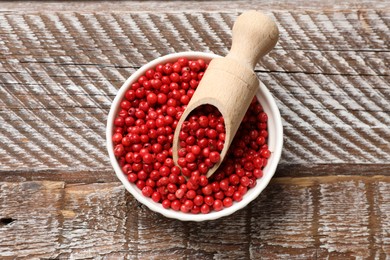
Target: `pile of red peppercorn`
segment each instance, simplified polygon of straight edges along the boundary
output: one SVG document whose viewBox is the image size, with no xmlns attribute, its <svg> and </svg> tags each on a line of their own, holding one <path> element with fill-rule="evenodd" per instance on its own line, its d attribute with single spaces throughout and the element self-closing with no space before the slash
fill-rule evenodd
<svg viewBox="0 0 390 260">
<path fill-rule="evenodd" d="M 209 168 L 220 159 L 219 154 L 224 145 L 225 131 L 223 118 L 215 107 L 209 106 L 203 107 L 189 116 L 186 126 L 181 129 L 180 144 L 182 149 L 179 155 L 186 161 L 179 162 L 181 169 L 174 164 L 172 157 L 173 134 L 180 118 L 204 74 L 208 64 L 202 59 L 189 61 L 185 58 L 180 58 L 176 62 L 157 65 L 154 69 L 149 70 L 135 82 L 127 92 L 120 104 L 120 109 L 114 121 L 114 132 L 112 139 L 114 146 L 114 153 L 123 172 L 131 183 L 134 183 L 141 190 L 143 195 L 162 205 L 165 208 L 195 214 L 201 213 L 206 214 L 213 210 L 218 211 L 231 206 L 234 201 L 241 201 L 248 189 L 254 187 L 258 178 L 262 177 L 262 169 L 267 163 L 270 153 L 267 144 L 267 115 L 255 98 L 251 104 L 243 120 L 224 160 L 218 170 L 209 179 L 205 175 Z"/>
<path fill-rule="evenodd" d="M 194 110 L 187 119 L 183 122 L 181 131 L 179 133 L 179 141 L 180 148 L 178 151 L 179 158 L 177 163 L 181 167 L 181 171 L 184 176 L 190 177 L 193 172 L 198 171 L 202 175 L 207 174 L 208 170 L 213 167 L 216 163 L 220 161 L 220 154 L 224 146 L 225 136 L 225 131 L 224 120 L 221 114 L 216 107 L 209 105 L 204 105 Z"/>
</svg>

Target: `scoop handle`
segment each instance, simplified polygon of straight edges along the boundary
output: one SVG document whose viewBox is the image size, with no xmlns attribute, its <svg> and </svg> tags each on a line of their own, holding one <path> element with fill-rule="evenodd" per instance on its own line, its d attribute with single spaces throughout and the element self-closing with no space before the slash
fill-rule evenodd
<svg viewBox="0 0 390 260">
<path fill-rule="evenodd" d="M 279 34 L 278 28 L 274 21 L 268 16 L 262 13 L 252 10 L 243 13 L 238 17 L 233 26 L 232 31 L 232 45 L 230 51 L 226 57 L 233 59 L 239 62 L 243 65 L 253 69 L 262 56 L 266 55 L 269 51 L 273 49 L 278 40 Z"/>
<path fill-rule="evenodd" d="M 213 59 L 210 63 L 189 103 L 182 115 L 178 123 L 174 134 L 173 145 L 173 159 L 176 164 L 178 160 L 179 140 L 179 135 L 183 122 L 193 110 L 202 105 L 208 104 L 217 108 L 221 113 L 224 119 L 226 133 L 224 146 L 221 152 L 221 160 L 212 167 L 207 174 L 209 178 L 218 168 L 225 157 L 242 120 L 259 86 L 259 82 L 257 77 L 253 70 L 259 59 L 270 51 L 275 45 L 278 39 L 278 29 L 274 21 L 265 15 L 256 11 L 248 11 L 240 15 L 234 24 L 232 31 L 233 36 L 231 49 L 229 53 L 226 57 Z"/>
</svg>

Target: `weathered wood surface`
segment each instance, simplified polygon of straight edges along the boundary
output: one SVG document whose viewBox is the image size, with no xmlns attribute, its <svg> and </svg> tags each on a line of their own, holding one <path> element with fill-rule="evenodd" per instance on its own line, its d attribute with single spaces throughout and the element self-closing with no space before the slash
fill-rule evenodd
<svg viewBox="0 0 390 260">
<path fill-rule="evenodd" d="M 390 2 L 369 0 L 327 1 L 178 1 L 50 2 L 0 2 L 0 259 L 79 259 L 83 258 L 106 259 L 188 259 L 390 259 L 390 86 Z M 257 74 L 275 97 L 282 115 L 285 134 L 283 155 L 274 180 L 264 193 L 246 208 L 229 217 L 205 223 L 185 223 L 165 218 L 138 204 L 117 181 L 109 162 L 105 146 L 105 123 L 109 108 L 118 88 L 137 69 L 148 61 L 165 54 L 182 51 L 203 51 L 226 55 L 230 46 L 232 24 L 239 13 L 247 9 L 264 10 L 276 20 L 280 30 L 280 40 L 277 46 L 256 68 Z"/>
<path fill-rule="evenodd" d="M 390 230 L 390 177 L 379 176 L 369 177 L 330 176 L 309 178 L 276 178 L 259 197 L 249 207 L 223 219 L 202 223 L 182 222 L 165 218 L 138 204 L 125 190 L 120 183 L 90 184 L 66 184 L 62 182 L 0 182 L 0 256 L 12 258 L 16 257 L 61 259 L 98 258 L 185 259 L 274 259 L 278 258 L 297 259 L 324 259 L 329 257 L 333 259 L 350 259 L 354 258 L 383 259 L 390 256 L 389 234 Z"/>
<path fill-rule="evenodd" d="M 86 174 L 70 178 L 112 181 L 112 173 L 105 148 L 105 120 L 112 100 L 117 90 L 128 76 L 144 63 L 162 55 L 174 52 L 193 50 L 226 54 L 230 44 L 230 28 L 238 12 L 232 12 L 107 12 L 67 12 L 5 11 L 0 13 L 0 131 L 1 179 L 40 179 L 40 173 L 49 178 L 47 172 L 66 173 L 82 172 Z M 258 75 L 275 96 L 284 121 L 285 141 L 281 167 L 298 169 L 316 165 L 335 166 L 349 164 L 373 165 L 372 170 L 381 174 L 388 174 L 390 155 L 390 98 L 389 9 L 353 9 L 326 11 L 282 10 L 266 11 L 277 20 L 281 34 L 278 45 L 257 68 Z M 90 170 L 100 172 L 95 179 L 90 179 Z M 282 171 L 278 171 L 279 176 L 285 176 Z M 377 164 L 384 165 L 378 169 Z"/>
<path fill-rule="evenodd" d="M 273 0 L 262 0 L 261 2 L 248 0 L 217 0 L 213 1 L 207 0 L 176 0 L 166 1 L 150 0 L 146 1 L 138 0 L 122 1 L 118 0 L 108 1 L 91 1 L 87 0 L 75 1 L 58 1 L 42 0 L 37 4 L 33 4 L 22 1 L 3 1 L 0 7 L 0 11 L 7 11 L 11 12 L 18 11 L 29 11 L 41 12 L 42 10 L 66 12 L 73 12 L 77 10 L 81 12 L 99 12 L 104 11 L 127 12 L 159 12 L 163 11 L 176 12 L 204 10 L 210 12 L 216 12 L 245 10 L 249 9 L 276 10 L 329 10 L 374 9 L 379 10 L 390 7 L 390 2 L 382 0 L 344 0 L 346 1 L 332 0 L 325 1 L 319 0 L 298 0 L 294 1 L 282 0 L 277 1 Z"/>
</svg>

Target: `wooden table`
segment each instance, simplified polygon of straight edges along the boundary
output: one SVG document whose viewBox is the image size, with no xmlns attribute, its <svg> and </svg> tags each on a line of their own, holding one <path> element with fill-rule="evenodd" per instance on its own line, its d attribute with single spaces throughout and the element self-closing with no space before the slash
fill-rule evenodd
<svg viewBox="0 0 390 260">
<path fill-rule="evenodd" d="M 390 259 L 390 2 L 375 0 L 353 1 L 321 0 L 266 1 L 158 2 L 11 2 L 0 2 L 0 259 L 89 259 L 182 259 Z M 280 29 L 280 42 L 256 69 L 257 75 L 273 94 L 281 111 L 285 133 L 282 159 L 272 182 L 262 194 L 246 208 L 220 220 L 201 223 L 182 222 L 166 218 L 149 210 L 137 202 L 118 181 L 110 164 L 105 147 L 105 123 L 110 106 L 119 86 L 139 67 L 152 59 L 169 53 L 190 50 L 227 54 L 231 41 L 230 29 L 238 13 L 248 9 L 264 10 L 276 20 Z"/>
</svg>

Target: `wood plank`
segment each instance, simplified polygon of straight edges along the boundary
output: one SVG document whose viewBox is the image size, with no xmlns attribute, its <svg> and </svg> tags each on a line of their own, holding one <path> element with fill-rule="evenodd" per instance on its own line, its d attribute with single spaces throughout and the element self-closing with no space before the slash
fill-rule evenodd
<svg viewBox="0 0 390 260">
<path fill-rule="evenodd" d="M 137 233 L 137 203 L 133 200 L 127 201 L 128 194 L 125 191 L 122 186 L 117 183 L 108 183 L 104 184 L 97 184 L 87 185 L 81 184 L 67 185 L 64 191 L 63 206 L 61 210 L 62 220 L 62 236 L 61 245 L 58 249 L 60 258 L 69 259 L 78 259 L 102 257 L 109 259 L 122 259 L 127 258 L 132 255 L 136 255 L 138 242 Z"/>
<path fill-rule="evenodd" d="M 128 76 L 147 61 L 171 52 L 194 50 L 226 54 L 230 44 L 230 29 L 238 11 L 214 12 L 159 12 L 155 13 L 135 12 L 60 12 L 44 13 L 35 11 L 28 13 L 0 13 L 0 137 L 1 179 L 14 178 L 36 180 L 43 177 L 28 177 L 34 174 L 64 173 L 63 179 L 74 183 L 85 178 L 88 182 L 113 180 L 112 170 L 107 156 L 105 144 L 105 127 L 107 113 L 117 90 Z M 275 18 L 279 26 L 281 35 L 279 44 L 256 69 L 260 79 L 271 90 L 281 111 L 285 132 L 285 144 L 281 162 L 283 166 L 278 174 L 285 177 L 293 172 L 285 169 L 303 169 L 316 168 L 326 165 L 330 172 L 338 174 L 340 165 L 373 165 L 370 171 L 387 175 L 390 158 L 390 92 L 389 85 L 390 79 L 388 42 L 390 41 L 388 11 L 384 9 L 361 10 L 329 10 L 325 11 L 285 10 L 272 10 L 266 11 Z M 95 170 L 98 176 L 91 179 L 87 174 Z M 87 173 L 71 177 L 71 172 Z M 305 171 L 306 177 L 312 172 Z"/>
<path fill-rule="evenodd" d="M 269 259 L 282 258 L 294 259 L 333 258 L 352 259 L 359 258 L 388 257 L 388 246 L 374 239 L 377 235 L 382 238 L 385 228 L 378 225 L 386 215 L 374 216 L 373 211 L 374 206 L 382 214 L 387 201 L 381 198 L 374 201 L 372 190 L 377 185 L 387 184 L 388 177 L 375 177 L 369 178 L 340 176 L 338 177 L 297 178 L 277 178 L 267 190 L 271 190 L 254 202 L 256 211 L 251 220 L 253 226 L 251 236 L 251 255 L 255 258 Z M 381 191 L 387 196 L 390 190 L 388 186 L 384 186 Z"/>
<path fill-rule="evenodd" d="M 383 258 L 390 256 L 390 194 L 389 196 L 390 184 L 383 181 L 376 182 L 371 185 L 371 191 L 373 195 L 373 209 L 374 213 L 373 216 L 374 220 L 377 224 L 377 228 L 374 233 L 373 237 L 373 241 L 379 245 L 380 245 L 377 252 L 375 256 Z"/>
<path fill-rule="evenodd" d="M 65 184 L 62 182 L 28 182 L 20 183 L 2 182 L 0 185 L 0 254 L 1 258 L 14 259 L 18 257 L 27 259 L 50 258 L 55 258 L 58 254 L 61 243 L 60 239 L 62 226 L 60 210 L 62 206 L 63 191 Z"/>
<path fill-rule="evenodd" d="M 320 183 L 319 188 L 319 202 L 318 207 L 320 211 L 318 218 L 318 233 L 321 247 L 327 249 L 328 252 L 335 252 L 330 255 L 335 256 L 341 254 L 351 254 L 351 256 L 362 256 L 365 258 L 372 257 L 370 245 L 371 236 L 369 227 L 370 214 L 369 204 L 367 200 L 367 184 L 359 180 L 347 180 L 343 182 Z M 341 211 L 345 211 L 342 216 L 337 215 Z"/>
<path fill-rule="evenodd" d="M 124 258 L 136 254 L 137 238 L 137 224 L 136 211 L 137 203 L 133 200 L 127 201 L 127 195 L 122 186 L 116 183 L 85 185 L 81 184 L 65 186 L 64 182 L 20 182 L 16 183 L 4 182 L 0 184 L 0 257 L 35 259 L 49 258 L 74 259 L 101 257 L 116 258 Z"/>
<path fill-rule="evenodd" d="M 292 186 L 291 184 L 273 185 L 268 187 L 266 192 L 252 204 L 252 213 L 250 221 L 251 225 L 250 250 L 251 256 L 255 259 L 270 259 L 292 257 L 295 259 L 309 258 L 313 258 L 316 252 L 317 238 L 315 215 L 318 214 L 315 202 L 314 194 L 316 186 L 307 185 L 305 182 L 295 182 Z"/>
<path fill-rule="evenodd" d="M 37 3 L 30 1 L 26 5 L 25 1 L 3 1 L 1 6 L 0 11 L 38 11 L 45 10 L 58 12 L 80 10 L 91 12 L 103 11 L 142 12 L 156 12 L 177 11 L 177 12 L 198 10 L 200 1 L 202 10 L 216 11 L 220 12 L 221 10 L 228 11 L 246 10 L 255 8 L 261 10 L 268 9 L 275 10 L 284 10 L 288 9 L 299 10 L 319 10 L 317 9 L 334 10 L 369 9 L 373 7 L 380 9 L 389 8 L 389 4 L 387 1 L 373 0 L 347 0 L 341 2 L 337 0 L 322 1 L 320 0 L 298 0 L 293 2 L 286 0 L 279 1 L 267 0 L 263 0 L 260 4 L 249 0 L 221 1 L 209 1 L 205 0 L 197 1 L 155 1 L 110 1 L 109 3 L 104 1 L 79 1 L 75 2 L 61 1 L 52 2 L 48 0 Z"/>
<path fill-rule="evenodd" d="M 74 259 L 99 257 L 104 258 L 156 258 L 163 257 L 167 259 L 189 258 L 206 259 L 214 258 L 223 259 L 266 259 L 285 258 L 292 259 L 337 258 L 349 259 L 360 258 L 374 258 L 385 259 L 390 257 L 390 245 L 388 239 L 390 177 L 386 176 L 363 177 L 359 176 L 328 176 L 304 178 L 275 178 L 263 193 L 246 208 L 222 219 L 202 223 L 182 222 L 166 218 L 138 204 L 124 189 L 120 183 L 66 185 L 62 182 L 0 182 L 0 256 L 12 258 L 70 258 Z"/>
<path fill-rule="evenodd" d="M 177 220 L 169 219 L 149 210 L 146 206 L 142 206 L 137 209 L 138 215 L 137 214 L 138 222 L 138 257 L 142 259 L 183 259 L 186 254 L 186 242 L 188 234 L 184 223 Z"/>
<path fill-rule="evenodd" d="M 249 235 L 251 233 L 250 220 L 252 213 L 250 208 L 247 210 L 241 210 L 227 217 L 218 220 L 199 223 L 190 223 L 187 225 L 189 236 L 187 243 L 187 246 L 189 250 L 188 255 L 192 256 L 196 259 L 246 259 L 250 258 L 249 245 L 250 240 Z"/>
</svg>

